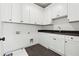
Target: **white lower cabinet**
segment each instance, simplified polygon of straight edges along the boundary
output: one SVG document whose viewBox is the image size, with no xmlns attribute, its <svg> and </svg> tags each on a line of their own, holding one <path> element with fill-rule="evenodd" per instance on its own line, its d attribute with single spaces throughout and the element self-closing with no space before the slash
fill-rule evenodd
<svg viewBox="0 0 79 59">
<path fill-rule="evenodd" d="M 3 23 L 3 36 L 5 37 L 5 41 L 3 43 L 4 47 L 3 45 L 4 49 L 4 53 L 10 52 L 21 48 L 28 47 L 32 45 L 37 44 L 38 41 L 36 29 L 38 27 L 35 26 L 33 27 L 29 25 L 28 27 L 28 25 L 16 24 L 12 23 L 14 24 L 10 23 Z M 7 28 L 8 27 L 10 28 Z M 1 50 L 1 49 L 0 48 L 0 50 Z"/>
<path fill-rule="evenodd" d="M 62 55 L 64 55 L 64 35 L 60 35 L 47 33 L 40 33 L 40 39 L 39 43 L 44 46 L 58 53 Z"/>
<path fill-rule="evenodd" d="M 79 56 L 79 37 L 75 36 L 66 36 L 65 47 L 65 55 L 68 56 Z"/>
<path fill-rule="evenodd" d="M 46 47 L 47 49 L 48 47 L 48 43 L 47 39 L 49 36 L 45 34 L 47 33 L 39 33 L 39 42 L 38 40 L 39 44 L 40 44 Z"/>
<path fill-rule="evenodd" d="M 3 47 L 3 43 L 4 42 L 0 41 L 0 56 L 4 55 L 3 54 L 3 50 L 4 52 Z"/>
<path fill-rule="evenodd" d="M 64 35 L 53 34 L 49 34 L 51 37 L 49 41 L 49 45 L 50 43 L 49 48 L 50 49 L 62 55 L 64 55 Z"/>
<path fill-rule="evenodd" d="M 40 38 L 39 43 L 47 48 L 52 50 L 53 51 L 54 51 L 59 54 L 61 55 L 70 56 L 79 56 L 79 37 L 77 36 L 61 35 L 60 34 L 46 33 L 39 33 L 40 36 L 38 37 Z"/>
</svg>

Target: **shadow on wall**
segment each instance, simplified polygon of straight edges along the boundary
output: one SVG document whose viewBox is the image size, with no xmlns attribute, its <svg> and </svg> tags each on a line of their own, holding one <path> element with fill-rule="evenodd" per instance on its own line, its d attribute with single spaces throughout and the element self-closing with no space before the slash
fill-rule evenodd
<svg viewBox="0 0 79 59">
<path fill-rule="evenodd" d="M 67 20 L 67 16 L 66 18 L 58 19 L 57 19 L 53 21 L 53 25 L 45 26 L 41 27 L 45 30 L 60 30 L 59 28 L 60 26 L 61 30 L 78 30 L 79 30 L 79 26 L 76 25 L 79 25 L 79 22 L 77 22 L 69 23 L 68 18 Z"/>
</svg>

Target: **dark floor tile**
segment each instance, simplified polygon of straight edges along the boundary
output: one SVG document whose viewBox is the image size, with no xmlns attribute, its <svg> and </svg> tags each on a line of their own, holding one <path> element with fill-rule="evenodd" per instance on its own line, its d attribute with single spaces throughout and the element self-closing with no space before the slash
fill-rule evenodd
<svg viewBox="0 0 79 59">
<path fill-rule="evenodd" d="M 26 48 L 25 48 L 29 56 L 60 56 L 60 55 L 51 50 L 46 48 L 39 44 L 36 44 L 36 45 Z"/>
</svg>

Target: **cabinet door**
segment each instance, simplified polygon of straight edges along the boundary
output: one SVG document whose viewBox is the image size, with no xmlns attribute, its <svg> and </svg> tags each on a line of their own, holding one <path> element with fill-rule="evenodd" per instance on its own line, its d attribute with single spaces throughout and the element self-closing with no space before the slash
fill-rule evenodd
<svg viewBox="0 0 79 59">
<path fill-rule="evenodd" d="M 53 15 L 53 9 L 52 11 L 53 8 L 54 7 L 49 5 L 48 7 L 44 9 L 44 14 L 43 18 L 44 16 L 43 24 L 47 25 L 45 24 L 51 24 L 53 16 L 52 13 Z"/>
<path fill-rule="evenodd" d="M 34 4 L 30 4 L 30 22 L 34 24 L 40 24 L 42 21 L 42 14 L 43 16 L 42 12 L 44 10 L 40 7 Z"/>
<path fill-rule="evenodd" d="M 12 6 L 12 21 L 15 22 L 20 22 L 22 19 L 22 4 L 20 3 L 13 3 Z"/>
<path fill-rule="evenodd" d="M 79 21 L 79 3 L 69 3 L 68 6 L 68 18 L 70 22 L 75 21 Z"/>
<path fill-rule="evenodd" d="M 15 25 L 17 24 L 6 23 L 3 23 L 4 27 L 3 25 L 3 36 L 6 38 L 4 42 L 3 41 L 4 45 L 4 50 L 5 54 L 7 52 L 15 51 L 13 50 L 19 49 L 25 47 L 27 47 L 29 42 L 28 41 L 28 37 L 25 30 L 27 29 L 25 29 L 26 25 L 24 28 L 24 25 L 23 27 L 21 23 L 21 25 L 19 24 Z M 8 27 L 10 28 L 7 28 Z"/>
<path fill-rule="evenodd" d="M 52 35 L 52 40 L 51 38 L 49 45 L 50 43 L 50 47 L 53 51 L 54 50 L 60 54 L 64 55 L 64 36 L 62 35 L 52 34 L 51 37 Z"/>
<path fill-rule="evenodd" d="M 1 3 L 0 6 L 0 19 L 3 21 L 12 21 L 12 16 L 11 18 L 12 12 L 12 4 L 10 3 Z"/>
<path fill-rule="evenodd" d="M 53 18 L 54 18 L 62 16 L 67 15 L 67 4 L 65 3 L 56 3 L 53 8 Z"/>
<path fill-rule="evenodd" d="M 3 43 L 4 42 L 0 41 L 0 56 L 4 55 L 3 54 Z"/>
<path fill-rule="evenodd" d="M 65 46 L 65 55 L 70 56 L 79 56 L 79 37 L 73 36 L 74 37 L 68 36 L 66 37 Z"/>
<path fill-rule="evenodd" d="M 62 16 L 68 15 L 67 10 L 68 12 L 68 6 L 67 8 L 68 4 L 66 3 L 60 3 L 59 2 L 58 7 L 59 10 L 57 15 Z"/>
<path fill-rule="evenodd" d="M 49 35 L 48 37 L 47 33 L 39 33 L 39 41 L 38 42 L 42 45 L 48 48 L 48 39 Z"/>
<path fill-rule="evenodd" d="M 1 57 L 3 55 L 4 49 L 3 50 L 4 46 L 3 48 L 3 42 L 4 41 L 0 40 L 0 55 Z M 0 21 L 0 39 L 2 38 L 2 34 L 3 28 L 1 20 Z"/>
<path fill-rule="evenodd" d="M 30 8 L 30 3 L 25 3 L 24 5 L 23 3 L 22 10 L 23 8 L 22 13 L 23 22 L 26 23 L 30 23 L 30 10 L 29 6 Z"/>
<path fill-rule="evenodd" d="M 64 54 L 64 42 L 65 40 L 64 35 L 56 35 L 56 37 L 55 48 L 58 52 Z"/>
</svg>

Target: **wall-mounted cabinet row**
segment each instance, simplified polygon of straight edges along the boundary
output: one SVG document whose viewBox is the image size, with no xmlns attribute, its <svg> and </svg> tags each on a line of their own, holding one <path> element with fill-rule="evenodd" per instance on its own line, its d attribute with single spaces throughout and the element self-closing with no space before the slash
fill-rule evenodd
<svg viewBox="0 0 79 59">
<path fill-rule="evenodd" d="M 43 9 L 42 8 L 37 6 L 37 5 L 29 3 L 30 4 L 26 3 L 27 4 L 14 3 L 10 4 L 6 3 L 7 4 L 3 3 L 1 4 L 0 5 L 0 10 L 1 14 L 0 15 L 0 19 L 3 21 L 16 22 L 22 22 L 20 23 L 24 22 L 22 23 L 36 24 L 41 24 L 42 22 L 41 21 L 43 17 L 42 15 L 42 11 Z"/>
<path fill-rule="evenodd" d="M 2 21 L 15 22 L 27 23 L 32 24 L 41 24 L 39 25 L 51 24 L 53 18 L 59 17 L 60 16 L 67 15 L 67 4 L 55 4 L 53 7 L 53 4 L 52 4 L 46 8 L 45 9 L 34 4 L 30 3 L 26 3 L 22 4 L 18 3 L 11 3 L 13 4 L 9 3 L 10 4 L 6 3 L 2 3 L 1 5 L 0 3 L 0 18 Z"/>
<path fill-rule="evenodd" d="M 20 4 L 14 4 L 8 3 L 10 4 L 6 3 L 2 3 L 1 5 L 0 3 L 0 10 L 1 14 L 0 15 L 0 19 L 3 21 L 8 21 L 9 23 L 9 21 L 13 22 L 17 22 L 21 21 L 22 15 L 21 17 L 22 13 L 22 9 Z"/>
<path fill-rule="evenodd" d="M 44 19 L 48 21 L 47 22 L 51 23 L 51 19 L 53 22 L 53 18 L 56 18 L 61 17 L 65 15 L 67 15 L 67 3 L 55 3 L 57 4 L 53 4 L 49 5 L 46 9 L 45 7 L 45 15 L 46 19 Z"/>
<path fill-rule="evenodd" d="M 53 18 L 56 18 L 61 17 L 67 15 L 68 15 L 68 18 L 70 22 L 75 21 L 79 21 L 79 16 L 78 18 L 79 13 L 78 15 L 79 10 L 78 12 L 79 8 L 78 9 L 79 4 L 78 3 L 74 4 L 76 3 L 68 3 L 70 4 L 64 3 L 58 3 L 52 4 L 45 8 L 43 8 L 34 4 L 30 3 L 26 3 L 22 4 L 18 3 L 8 3 L 10 4 L 6 3 L 1 3 L 0 6 L 0 18 L 2 21 L 15 22 L 27 23 L 32 24 L 37 24 L 44 25 L 53 23 Z"/>
</svg>

